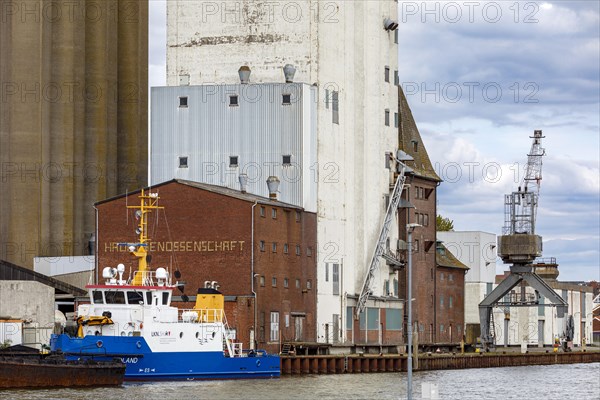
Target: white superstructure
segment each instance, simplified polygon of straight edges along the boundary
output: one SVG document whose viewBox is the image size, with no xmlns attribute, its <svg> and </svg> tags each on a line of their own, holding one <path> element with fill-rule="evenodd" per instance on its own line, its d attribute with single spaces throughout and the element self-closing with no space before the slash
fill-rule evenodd
<svg viewBox="0 0 600 400">
<path fill-rule="evenodd" d="M 302 169 L 302 176 L 314 179 L 317 199 L 319 257 L 318 268 L 317 338 L 321 341 L 344 340 L 339 335 L 347 323 L 346 307 L 356 303 L 354 296 L 360 292 L 386 208 L 386 198 L 390 193 L 390 174 L 386 166 L 386 152 L 395 152 L 398 146 L 397 112 L 398 106 L 398 89 L 395 83 L 398 55 L 394 22 L 385 19 L 397 19 L 397 1 L 307 1 L 260 2 L 256 1 L 224 2 L 175 0 L 167 2 L 168 18 L 167 84 L 173 85 L 239 84 L 238 68 L 246 65 L 251 69 L 250 84 L 284 82 L 282 68 L 288 63 L 296 68 L 294 82 L 313 85 L 317 90 L 316 125 L 316 161 L 308 170 Z M 389 269 L 383 266 L 374 280 L 373 295 L 385 295 L 384 281 L 390 279 Z M 397 226 L 393 226 L 390 235 L 393 239 L 398 237 Z M 393 252 L 397 241 L 390 240 Z"/>
</svg>

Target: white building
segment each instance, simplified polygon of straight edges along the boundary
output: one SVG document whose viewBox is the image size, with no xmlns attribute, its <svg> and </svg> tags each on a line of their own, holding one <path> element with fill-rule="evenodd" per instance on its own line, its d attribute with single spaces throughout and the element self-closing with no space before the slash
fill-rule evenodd
<svg viewBox="0 0 600 400">
<path fill-rule="evenodd" d="M 470 268 L 465 277 L 465 323 L 467 332 L 470 324 L 479 324 L 478 304 L 501 282 L 502 276 L 496 277 L 496 236 L 490 233 L 480 232 L 438 232 L 437 236 L 456 257 Z M 562 336 L 565 331 L 566 317 L 558 318 L 556 308 L 545 305 L 545 299 L 541 297 L 537 306 L 525 307 L 494 307 L 493 315 L 497 346 L 508 346 L 525 344 L 539 346 L 554 344 L 554 338 Z M 592 340 L 592 329 L 593 289 L 589 286 L 557 281 L 558 271 L 553 264 L 543 264 L 550 267 L 538 268 L 537 272 L 569 305 L 566 315 L 574 318 L 574 345 L 582 345 L 582 338 L 589 344 Z M 531 287 L 516 286 L 507 296 L 509 300 L 523 297 L 534 300 L 537 295 Z"/>
<path fill-rule="evenodd" d="M 252 70 L 250 82 L 270 84 L 283 82 L 282 66 L 291 63 L 297 70 L 294 81 L 303 84 L 305 94 L 316 90 L 316 112 L 310 117 L 316 128 L 316 156 L 314 164 L 301 162 L 302 176 L 314 179 L 318 220 L 318 338 L 322 341 L 339 339 L 340 332 L 347 323 L 347 307 L 355 304 L 354 296 L 359 293 L 375 246 L 390 190 L 389 173 L 385 164 L 385 152 L 394 152 L 398 147 L 397 111 L 398 107 L 398 89 L 395 83 L 398 54 L 394 24 L 385 19 L 397 17 L 397 1 L 318 2 L 306 0 L 275 2 L 221 2 L 185 0 L 167 2 L 168 23 L 167 82 L 170 86 L 188 85 L 192 86 L 217 84 L 234 85 L 239 84 L 238 69 L 246 65 Z M 385 295 L 384 281 L 390 279 L 388 268 L 381 268 L 372 291 L 374 295 Z M 302 203 L 292 202 L 310 209 L 310 192 L 302 191 Z M 338 279 L 328 276 L 326 265 L 331 265 Z M 294 199 L 282 186 L 281 199 Z M 397 227 L 392 227 L 391 238 L 398 237 Z M 156 149 L 153 131 L 153 164 Z M 310 128 L 303 124 L 303 132 L 310 132 Z M 170 167 L 176 171 L 171 154 Z M 295 151 L 292 157 L 301 157 Z M 302 137 L 310 143 L 312 138 Z"/>
</svg>

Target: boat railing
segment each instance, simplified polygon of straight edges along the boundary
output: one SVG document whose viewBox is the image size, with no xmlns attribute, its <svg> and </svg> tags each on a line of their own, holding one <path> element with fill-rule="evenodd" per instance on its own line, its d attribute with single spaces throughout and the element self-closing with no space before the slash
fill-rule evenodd
<svg viewBox="0 0 600 400">
<path fill-rule="evenodd" d="M 205 323 L 224 322 L 224 310 L 220 309 L 180 309 L 178 321 L 188 323 Z"/>
<path fill-rule="evenodd" d="M 132 276 L 129 282 L 129 284 L 136 282 L 141 282 L 143 286 L 170 286 L 171 284 L 169 276 L 167 274 L 167 278 L 163 278 L 159 279 L 157 277 L 156 271 L 151 271 L 145 270 L 147 271 L 134 271 Z"/>
</svg>

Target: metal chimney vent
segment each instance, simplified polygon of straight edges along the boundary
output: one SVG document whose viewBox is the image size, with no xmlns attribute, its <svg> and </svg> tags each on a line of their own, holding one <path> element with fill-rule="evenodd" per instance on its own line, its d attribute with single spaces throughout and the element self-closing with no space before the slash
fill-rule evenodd
<svg viewBox="0 0 600 400">
<path fill-rule="evenodd" d="M 270 176 L 267 180 L 267 184 L 269 192 L 269 198 L 272 200 L 277 200 L 277 192 L 280 184 L 280 180 L 275 176 Z"/>
<path fill-rule="evenodd" d="M 293 83 L 294 76 L 296 72 L 296 68 L 292 65 L 290 64 L 286 64 L 283 68 L 283 70 L 285 78 L 286 83 Z"/>
<path fill-rule="evenodd" d="M 247 188 L 248 178 L 247 174 L 242 173 L 239 176 L 240 189 L 242 193 L 246 193 L 247 192 Z"/>
<path fill-rule="evenodd" d="M 241 83 L 242 84 L 248 84 L 251 72 L 250 68 L 247 66 L 241 66 L 238 71 L 239 76 Z"/>
</svg>

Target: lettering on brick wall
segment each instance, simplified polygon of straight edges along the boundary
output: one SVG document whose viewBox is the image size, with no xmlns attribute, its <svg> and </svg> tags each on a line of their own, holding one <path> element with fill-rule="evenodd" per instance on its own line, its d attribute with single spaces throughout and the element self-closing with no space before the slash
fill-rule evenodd
<svg viewBox="0 0 600 400">
<path fill-rule="evenodd" d="M 242 252 L 245 241 L 168 241 L 164 242 L 151 242 L 148 247 L 147 252 L 197 252 L 201 253 L 206 252 Z M 104 243 L 104 252 L 129 252 L 126 246 L 119 246 L 117 242 Z"/>
</svg>

